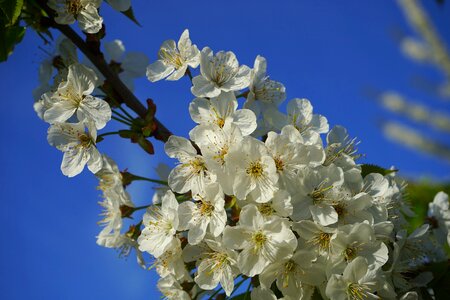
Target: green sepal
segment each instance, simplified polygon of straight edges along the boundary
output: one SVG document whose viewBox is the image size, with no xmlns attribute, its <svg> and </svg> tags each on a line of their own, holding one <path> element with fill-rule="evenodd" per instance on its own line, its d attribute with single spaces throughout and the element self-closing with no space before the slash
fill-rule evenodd
<svg viewBox="0 0 450 300">
<path fill-rule="evenodd" d="M 134 14 L 134 12 L 131 6 L 130 7 L 128 10 L 122 12 L 120 12 L 132 21 L 137 25 L 141 27 L 142 27 L 142 26 L 136 18 Z"/>
<path fill-rule="evenodd" d="M 386 169 L 382 167 L 376 165 L 370 164 L 362 164 L 361 167 L 361 171 L 362 169 L 361 175 L 364 177 L 371 173 L 378 173 L 384 176 L 393 173 L 398 172 L 398 170 L 393 169 Z"/>
</svg>

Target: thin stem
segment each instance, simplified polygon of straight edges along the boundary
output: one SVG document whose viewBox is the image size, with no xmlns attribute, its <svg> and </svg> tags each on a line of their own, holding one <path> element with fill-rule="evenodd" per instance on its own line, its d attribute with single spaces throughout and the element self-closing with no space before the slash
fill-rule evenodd
<svg viewBox="0 0 450 300">
<path fill-rule="evenodd" d="M 115 135 L 117 134 L 118 136 L 119 132 L 117 131 L 113 132 L 109 132 L 103 133 L 98 135 L 97 138 L 100 137 L 108 136 L 109 135 Z"/>
<path fill-rule="evenodd" d="M 135 206 L 134 211 L 145 209 L 151 206 L 152 205 L 145 205 L 143 206 L 136 207 Z"/>
<path fill-rule="evenodd" d="M 208 300 L 212 300 L 214 297 L 215 296 L 222 290 L 224 289 L 221 287 L 219 288 L 212 294 L 211 295 L 208 299 Z"/>
<path fill-rule="evenodd" d="M 130 122 L 131 124 L 133 121 L 133 120 L 126 116 L 121 114 L 121 113 L 118 112 L 114 110 L 111 111 L 116 114 L 118 116 L 125 120 Z"/>
<path fill-rule="evenodd" d="M 49 26 L 58 30 L 74 43 L 81 51 L 95 66 L 99 70 L 121 98 L 124 103 L 141 117 L 144 118 L 147 112 L 145 107 L 128 88 L 121 80 L 115 72 L 109 67 L 104 58 L 102 53 L 94 53 L 86 42 L 69 26 L 56 23 L 53 19 L 54 11 L 48 7 L 45 0 L 38 0 L 41 7 L 50 17 L 46 20 Z M 155 138 L 165 142 L 172 134 L 160 121 L 155 118 L 157 126 L 155 133 Z"/>
<path fill-rule="evenodd" d="M 131 120 L 135 119 L 134 118 L 134 117 L 129 114 L 122 106 L 118 106 L 119 109 Z"/>
<path fill-rule="evenodd" d="M 250 279 L 249 284 L 247 288 L 246 292 L 244 296 L 244 299 L 242 300 L 247 300 L 250 290 L 250 289 L 252 285 L 252 281 Z"/>
<path fill-rule="evenodd" d="M 148 181 L 153 183 L 157 183 L 163 185 L 168 186 L 168 182 L 166 181 L 154 179 L 146 178 L 147 177 L 138 176 L 133 174 L 133 180 L 137 180 Z"/>
<path fill-rule="evenodd" d="M 127 121 L 124 120 L 114 116 L 111 116 L 111 118 L 126 125 L 131 126 L 133 125 Z"/>
<path fill-rule="evenodd" d="M 250 91 L 248 90 L 244 92 L 243 92 L 240 94 L 236 96 L 236 98 L 240 98 L 241 97 L 246 98 Z"/>
<path fill-rule="evenodd" d="M 244 282 L 248 279 L 250 278 L 243 278 L 241 281 L 236 284 L 233 291 L 230 295 L 230 297 L 232 296 L 235 291 L 236 293 L 236 291 L 243 283 Z"/>
</svg>

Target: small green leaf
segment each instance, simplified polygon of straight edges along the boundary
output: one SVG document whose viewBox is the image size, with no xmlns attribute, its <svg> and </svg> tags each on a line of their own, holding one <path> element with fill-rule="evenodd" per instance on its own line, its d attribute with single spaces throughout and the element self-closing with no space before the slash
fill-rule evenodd
<svg viewBox="0 0 450 300">
<path fill-rule="evenodd" d="M 385 168 L 376 165 L 368 164 L 362 164 L 361 167 L 362 171 L 361 175 L 364 177 L 371 173 L 378 173 L 383 175 L 384 176 L 393 173 L 397 172 L 398 170 L 385 169 Z"/>
<path fill-rule="evenodd" d="M 22 39 L 24 35 L 25 31 L 25 27 L 19 26 L 13 26 L 11 27 L 0 27 L 0 62 L 6 61 L 8 57 L 12 52 L 16 44 L 18 44 Z"/>
<path fill-rule="evenodd" d="M 6 27 L 13 26 L 16 22 L 21 12 L 23 4 L 23 0 L 0 0 L 0 9 L 1 13 L 0 18 L 3 22 Z"/>
<path fill-rule="evenodd" d="M 141 27 L 143 26 L 139 23 L 134 14 L 132 7 L 130 5 L 130 8 L 128 10 L 121 12 L 123 14 L 131 20 L 136 24 Z"/>
</svg>

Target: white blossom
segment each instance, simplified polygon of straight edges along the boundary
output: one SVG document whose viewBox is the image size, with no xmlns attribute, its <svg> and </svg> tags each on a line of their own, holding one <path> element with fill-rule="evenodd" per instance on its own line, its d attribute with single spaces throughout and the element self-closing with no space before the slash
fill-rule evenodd
<svg viewBox="0 0 450 300">
<path fill-rule="evenodd" d="M 220 238 L 205 237 L 204 244 L 200 244 L 195 246 L 187 245 L 184 250 L 185 262 L 197 261 L 197 272 L 194 280 L 198 284 L 200 288 L 207 290 L 212 290 L 220 283 L 228 297 L 234 289 L 234 278 L 239 273 L 239 269 L 237 267 L 237 253 L 233 250 L 226 248 Z"/>
<path fill-rule="evenodd" d="M 449 198 L 447 194 L 443 192 L 438 192 L 434 198 L 433 202 L 429 203 L 428 218 L 431 224 L 432 231 L 439 243 L 443 245 L 443 244 L 448 243 L 450 246 L 450 219 Z"/>
<path fill-rule="evenodd" d="M 388 248 L 383 242 L 376 240 L 373 229 L 368 223 L 359 223 L 350 225 L 340 226 L 335 236 L 331 241 L 330 245 L 333 258 L 333 267 L 337 272 L 344 269 L 346 265 L 358 257 L 364 257 L 371 268 L 379 268 L 385 264 L 388 260 Z"/>
<path fill-rule="evenodd" d="M 312 262 L 316 254 L 308 250 L 298 249 L 293 255 L 282 260 L 278 260 L 268 266 L 259 276 L 261 286 L 269 289 L 272 283 L 276 280 L 276 284 L 278 288 L 283 294 L 285 296 L 300 299 L 309 299 L 314 292 L 314 286 L 323 280 L 322 272 L 316 268 L 314 268 Z"/>
<path fill-rule="evenodd" d="M 292 125 L 288 125 L 282 128 L 281 134 L 277 134 L 274 132 L 269 132 L 266 139 L 265 144 L 270 154 L 274 160 L 279 178 L 280 187 L 283 187 L 290 191 L 296 190 L 297 184 L 297 171 L 306 167 L 314 167 L 322 164 L 325 158 L 324 151 L 320 145 L 307 145 L 303 144 L 303 139 L 299 132 Z"/>
<path fill-rule="evenodd" d="M 277 218 L 273 218 L 268 221 L 264 219 L 257 209 L 254 205 L 247 205 L 241 210 L 239 225 L 233 227 L 227 226 L 224 231 L 223 240 L 225 246 L 234 249 L 242 249 L 237 260 L 238 266 L 243 274 L 251 277 L 261 273 L 267 265 L 273 262 L 289 256 L 297 246 L 297 241 L 293 232 L 289 229 L 289 225 L 287 219 Z"/>
<path fill-rule="evenodd" d="M 98 13 L 98 9 L 102 2 L 102 0 L 48 0 L 48 6 L 54 10 L 55 10 L 57 14 L 55 18 L 55 22 L 59 24 L 73 24 L 76 19 L 81 30 L 91 34 L 96 33 L 102 28 L 103 19 Z"/>
<path fill-rule="evenodd" d="M 343 183 L 344 179 L 342 169 L 332 165 L 327 167 L 319 167 L 315 169 L 304 169 L 299 172 L 299 176 L 300 180 L 299 184 L 298 191 L 293 197 L 293 204 L 294 208 L 293 219 L 297 221 L 307 219 L 312 217 L 314 221 L 324 226 L 336 223 L 338 220 L 338 214 L 334 207 L 335 199 L 332 192 L 335 189 L 339 188 Z"/>
<path fill-rule="evenodd" d="M 191 138 L 199 147 L 208 169 L 216 175 L 217 180 L 220 184 L 224 192 L 229 195 L 233 194 L 233 173 L 230 171 L 226 162 L 228 154 L 233 147 L 239 147 L 243 137 L 240 129 L 231 123 L 228 123 L 221 128 L 214 124 L 196 126 L 190 133 Z"/>
<path fill-rule="evenodd" d="M 223 193 L 218 183 L 213 183 L 205 186 L 204 193 L 193 195 L 195 203 L 190 201 L 186 201 L 180 204 L 178 208 L 179 219 L 180 221 L 179 228 L 188 230 L 188 242 L 191 244 L 198 244 L 204 238 L 208 228 L 210 233 L 215 237 L 219 236 L 223 231 L 226 224 L 227 216 L 224 207 L 225 203 Z"/>
<path fill-rule="evenodd" d="M 184 76 L 188 67 L 196 68 L 200 62 L 200 53 L 196 45 L 193 45 L 189 37 L 189 31 L 186 29 L 182 34 L 177 44 L 174 40 L 168 40 L 164 41 L 158 53 L 158 60 L 147 67 L 147 77 L 152 82 L 158 81 L 164 78 L 168 80 L 177 80 Z"/>
<path fill-rule="evenodd" d="M 302 99 L 296 98 L 288 102 L 287 109 L 288 117 L 287 123 L 293 125 L 301 134 L 305 140 L 305 142 L 313 144 L 317 143 L 320 138 L 319 134 L 328 132 L 329 127 L 327 119 L 323 115 L 313 114 L 313 107 L 308 99 Z"/>
<path fill-rule="evenodd" d="M 171 300 L 190 300 L 192 299 L 188 293 L 188 292 L 184 291 L 182 287 L 179 282 L 175 279 L 173 275 L 169 275 L 159 280 L 157 285 L 159 290 L 160 290 L 164 297 L 164 299 Z"/>
<path fill-rule="evenodd" d="M 95 174 L 102 168 L 102 158 L 95 145 L 97 134 L 94 126 L 88 123 L 88 130 L 85 132 L 85 124 L 81 123 L 54 123 L 48 130 L 48 134 L 47 139 L 49 144 L 64 152 L 63 160 L 61 166 L 61 170 L 64 175 L 71 177 L 75 176 L 82 172 L 86 163 L 90 171 Z"/>
<path fill-rule="evenodd" d="M 278 189 L 276 184 L 278 180 L 278 176 L 275 163 L 273 159 L 268 153 L 264 143 L 252 137 L 248 136 L 244 137 L 240 145 L 231 149 L 226 158 L 229 170 L 234 175 L 233 190 L 235 196 L 239 199 L 244 199 L 251 192 L 254 200 L 258 202 L 266 202 L 270 200 Z"/>
<path fill-rule="evenodd" d="M 335 274 L 332 275 L 329 280 L 326 289 L 326 295 L 332 300 L 341 300 L 374 299 L 380 299 L 375 293 L 376 279 L 372 277 L 374 274 L 369 271 L 367 263 L 363 257 L 358 257 L 349 264 L 344 270 L 343 275 Z"/>
<path fill-rule="evenodd" d="M 168 245 L 165 250 L 155 261 L 154 266 L 157 272 L 160 277 L 165 277 L 171 275 L 173 275 L 175 279 L 180 280 L 192 281 L 191 277 L 188 272 L 184 263 L 183 257 L 183 253 L 181 247 L 181 243 L 179 239 L 175 238 Z"/>
<path fill-rule="evenodd" d="M 267 75 L 267 63 L 265 58 L 261 56 L 257 56 L 254 63 L 254 67 L 251 73 L 251 78 L 249 87 L 249 91 L 246 102 L 244 105 L 245 106 L 251 105 L 255 101 L 264 109 L 268 107 L 276 107 L 284 101 L 286 97 L 285 88 L 283 84 L 272 80 Z"/>
<path fill-rule="evenodd" d="M 193 147 L 190 141 L 184 138 L 171 135 L 165 145 L 165 151 L 169 157 L 178 159 L 179 163 L 169 174 L 168 183 L 172 190 L 178 193 L 185 193 L 191 190 L 193 195 L 203 193 L 205 184 L 215 181 L 216 176 L 207 169 L 204 158 L 200 155 L 197 154 L 197 150 Z"/>
<path fill-rule="evenodd" d="M 161 206 L 154 205 L 148 208 L 143 218 L 144 229 L 138 239 L 139 246 L 139 250 L 148 252 L 154 256 L 157 257 L 161 256 L 170 246 L 174 239 L 176 239 L 175 234 L 179 224 L 178 213 L 178 203 L 174 195 L 170 190 L 163 197 Z"/>
<path fill-rule="evenodd" d="M 44 120 L 52 124 L 56 122 L 64 122 L 76 114 L 78 121 L 83 122 L 93 121 L 97 129 L 102 129 L 111 118 L 111 109 L 108 103 L 103 100 L 90 95 L 94 89 L 97 78 L 94 71 L 80 64 L 70 65 L 66 81 L 61 82 L 56 92 L 51 97 L 53 98 L 50 104 L 51 107 L 44 112 Z"/>
<path fill-rule="evenodd" d="M 233 92 L 223 92 L 217 96 L 210 99 L 202 98 L 197 98 L 192 101 L 189 106 L 189 111 L 192 119 L 199 124 L 215 124 L 221 128 L 230 123 L 232 123 L 239 128 L 244 136 L 251 134 L 256 128 L 256 118 L 253 112 L 247 109 L 241 109 L 237 110 L 238 103 Z"/>
<path fill-rule="evenodd" d="M 214 55 L 212 50 L 206 46 L 201 52 L 200 57 L 200 69 L 201 75 L 194 77 L 192 82 L 193 84 L 191 91 L 196 97 L 217 97 L 222 91 L 226 92 L 231 91 L 237 91 L 246 87 L 249 85 L 251 72 L 250 68 L 244 65 L 240 66 L 234 53 L 221 51 Z"/>
</svg>

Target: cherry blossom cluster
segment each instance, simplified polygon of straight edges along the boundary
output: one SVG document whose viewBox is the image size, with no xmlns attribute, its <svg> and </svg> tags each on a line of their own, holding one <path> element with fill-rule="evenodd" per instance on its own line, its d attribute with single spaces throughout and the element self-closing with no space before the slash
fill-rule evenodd
<svg viewBox="0 0 450 300">
<path fill-rule="evenodd" d="M 112 118 L 112 110 L 109 104 L 103 99 L 106 95 L 102 88 L 104 77 L 90 61 L 84 58 L 79 59 L 76 47 L 71 41 L 60 36 L 55 44 L 55 50 L 41 64 L 39 70 L 39 86 L 32 92 L 35 99 L 34 108 L 38 116 L 50 125 L 48 132 L 48 142 L 64 153 L 61 170 L 64 175 L 72 177 L 81 173 L 86 165 L 90 171 L 96 175 L 99 180 L 99 188 L 102 192 L 103 199 L 99 204 L 104 209 L 103 218 L 100 222 L 104 226 L 97 238 L 97 244 L 107 247 L 120 249 L 122 255 L 128 255 L 131 249 L 137 245 L 135 234 L 139 234 L 138 227 L 132 226 L 128 229 L 127 234 L 121 234 L 123 210 L 126 206 L 130 214 L 134 206 L 130 196 L 124 187 L 122 174 L 114 161 L 105 154 L 100 154 L 96 144 L 97 140 L 97 130 L 103 129 Z M 110 66 L 115 67 L 119 77 L 129 89 L 133 91 L 133 79 L 144 76 L 148 59 L 143 53 L 135 52 L 125 52 L 125 47 L 120 40 L 104 43 L 104 55 Z M 140 252 L 137 252 L 138 263 L 145 265 Z M 92 94 L 99 95 L 95 98 Z"/>
<path fill-rule="evenodd" d="M 179 79 L 190 68 L 200 67 L 200 74 L 192 78 L 191 92 L 195 97 L 189 105 L 190 116 L 198 125 L 190 131 L 189 138 L 171 136 L 165 145 L 166 154 L 178 162 L 167 177 L 169 190 L 159 195 L 143 217 L 143 229 L 138 239 L 138 249 L 155 257 L 154 265 L 161 278 L 158 286 L 167 299 L 192 299 L 222 291 L 228 296 L 233 293 L 237 277 L 252 284 L 251 299 L 310 299 L 315 294 L 327 299 L 418 299 L 417 288 L 426 287 L 433 278 L 431 272 L 423 271 L 429 263 L 447 261 L 443 246 L 449 242 L 450 213 L 447 194 L 439 193 L 430 205 L 429 222 L 410 234 L 406 232 L 407 218 L 413 214 L 404 199 L 404 185 L 396 180 L 395 172 L 385 176 L 378 173 L 363 174 L 363 167 L 358 163 L 357 140 L 350 138 L 345 127 L 337 126 L 330 129 L 326 117 L 314 113 L 310 100 L 295 98 L 287 103 L 286 113 L 281 112 L 280 105 L 286 98 L 284 85 L 267 77 L 265 59 L 260 56 L 256 58 L 253 69 L 240 64 L 232 52 L 214 52 L 207 47 L 200 51 L 190 42 L 186 30 L 177 43 L 172 40 L 164 42 L 158 54 L 159 59 L 148 67 L 147 74 L 150 81 Z M 238 98 L 245 98 L 240 109 Z"/>
<path fill-rule="evenodd" d="M 427 223 L 409 234 L 407 217 L 413 214 L 404 198 L 404 184 L 397 179 L 393 170 L 385 174 L 366 172 L 366 168 L 358 162 L 357 141 L 341 126 L 329 127 L 327 118 L 314 112 L 310 100 L 295 98 L 282 105 L 286 99 L 285 86 L 268 77 L 266 60 L 260 56 L 256 57 L 253 68 L 240 64 L 233 52 L 220 51 L 215 53 L 207 46 L 200 51 L 190 40 L 189 33 L 186 29 L 178 41 L 166 40 L 158 51 L 158 59 L 149 65 L 144 54 L 126 53 L 123 44 L 118 40 L 105 44 L 104 51 L 111 68 L 115 66 L 120 77 L 132 90 L 132 79 L 146 74 L 149 81 L 178 80 L 186 75 L 191 78 L 193 99 L 189 105 L 189 115 L 197 125 L 189 132 L 189 138 L 171 135 L 164 147 L 166 154 L 177 162 L 174 168 L 159 167 L 160 183 L 141 221 L 124 230 L 124 220 L 141 208 L 134 205 L 125 187 L 130 181 L 113 160 L 97 150 L 97 131 L 105 127 L 113 112 L 102 87 L 104 78 L 90 62 L 80 63 L 74 44 L 61 38 L 53 55 L 41 65 L 39 77 L 40 85 L 34 92 L 36 100 L 34 107 L 38 115 L 49 124 L 48 142 L 64 153 L 61 169 L 64 174 L 71 177 L 80 173 L 86 167 L 97 176 L 102 194 L 102 228 L 96 240 L 99 245 L 120 250 L 124 256 L 134 249 L 140 264 L 146 268 L 146 254 L 153 257 L 152 265 L 161 278 L 157 286 L 167 299 L 211 299 L 220 292 L 230 297 L 243 282 L 247 282 L 252 299 L 310 299 L 314 296 L 325 299 L 419 299 L 418 289 L 427 287 L 434 277 L 426 266 L 448 260 L 443 247 L 450 242 L 450 213 L 448 195 L 439 192 L 430 206 Z M 96 26 L 82 23 L 96 18 L 84 16 L 96 10 L 101 1 L 55 1 L 59 22 L 73 22 L 74 17 L 85 32 Z"/>
</svg>

